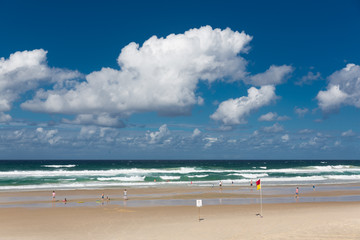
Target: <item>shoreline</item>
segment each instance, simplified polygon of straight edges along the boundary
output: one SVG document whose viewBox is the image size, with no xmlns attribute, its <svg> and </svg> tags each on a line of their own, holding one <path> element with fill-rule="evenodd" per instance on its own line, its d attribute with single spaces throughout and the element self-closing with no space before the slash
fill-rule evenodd
<svg viewBox="0 0 360 240">
<path fill-rule="evenodd" d="M 231 186 L 216 187 L 180 186 L 175 187 L 127 188 L 129 200 L 127 202 L 128 206 L 136 207 L 157 206 L 191 206 L 198 199 L 204 199 L 204 204 L 211 205 L 247 205 L 259 202 L 259 193 L 253 185 L 253 188 L 247 187 L 229 185 Z M 64 207 L 62 200 L 67 199 L 66 207 L 94 207 L 98 205 L 100 200 L 101 204 L 116 205 L 124 205 L 123 192 L 124 188 L 112 189 L 104 189 L 56 190 L 56 201 L 52 201 L 51 196 L 52 191 L 18 191 L 0 192 L 0 208 L 21 207 L 29 207 L 44 208 L 53 207 L 54 204 Z M 333 185 L 320 185 L 316 186 L 316 191 L 312 191 L 312 186 L 306 185 L 299 185 L 300 193 L 300 197 L 295 199 L 295 186 L 262 186 L 263 204 L 276 203 L 311 202 L 360 202 L 360 184 L 335 184 Z M 104 194 L 105 201 L 101 201 L 101 194 Z M 107 195 L 111 201 L 106 201 Z"/>
</svg>

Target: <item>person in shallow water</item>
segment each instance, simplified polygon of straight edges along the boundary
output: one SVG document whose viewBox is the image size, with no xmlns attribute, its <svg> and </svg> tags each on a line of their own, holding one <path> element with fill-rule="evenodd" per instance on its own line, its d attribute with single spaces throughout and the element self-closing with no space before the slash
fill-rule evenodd
<svg viewBox="0 0 360 240">
<path fill-rule="evenodd" d="M 299 188 L 297 186 L 295 193 L 295 198 L 298 198 L 299 196 Z"/>
</svg>

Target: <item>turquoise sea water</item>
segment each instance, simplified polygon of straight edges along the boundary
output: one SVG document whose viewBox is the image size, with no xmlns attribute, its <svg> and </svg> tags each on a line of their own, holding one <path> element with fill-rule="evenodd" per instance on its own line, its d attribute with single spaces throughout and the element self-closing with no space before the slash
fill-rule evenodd
<svg viewBox="0 0 360 240">
<path fill-rule="evenodd" d="M 83 189 L 125 187 L 169 186 L 190 185 L 208 186 L 217 185 L 221 180 L 224 185 L 234 184 L 239 185 L 247 185 L 251 182 L 261 178 L 263 184 L 272 185 L 326 184 L 360 183 L 360 161 L 354 160 L 321 160 L 317 161 L 303 160 L 274 160 L 270 161 L 250 160 L 218 160 L 161 160 L 157 161 L 151 160 L 134 161 L 126 160 L 111 161 L 107 160 L 77 160 L 19 161 L 9 160 L 0 162 L 0 191 L 43 190 L 70 189 Z"/>
</svg>

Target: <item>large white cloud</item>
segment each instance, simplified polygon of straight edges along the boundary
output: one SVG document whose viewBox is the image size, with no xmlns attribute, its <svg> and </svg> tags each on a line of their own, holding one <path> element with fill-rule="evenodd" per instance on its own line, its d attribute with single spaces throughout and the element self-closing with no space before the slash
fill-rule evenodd
<svg viewBox="0 0 360 240">
<path fill-rule="evenodd" d="M 245 68 L 247 63 L 239 54 L 247 51 L 247 45 L 252 37 L 242 32 L 233 31 L 228 28 L 224 30 L 216 29 L 207 26 L 196 29 L 192 29 L 182 34 L 171 34 L 165 38 L 151 37 L 141 47 L 135 43 L 131 43 L 122 49 L 118 59 L 120 70 L 105 68 L 86 76 L 86 81 L 78 84 L 70 90 L 62 89 L 56 89 L 49 91 L 38 91 L 34 98 L 22 104 L 23 109 L 40 112 L 78 114 L 101 114 L 106 113 L 123 117 L 136 112 L 156 111 L 159 115 L 185 115 L 190 113 L 192 106 L 203 103 L 203 99 L 197 96 L 195 92 L 199 80 L 206 80 L 210 82 L 220 79 L 228 81 L 240 80 L 247 75 Z"/>
<path fill-rule="evenodd" d="M 18 52 L 12 53 L 8 59 L 0 58 L 0 112 L 9 111 L 12 107 L 12 103 L 20 97 L 20 95 L 30 90 L 34 90 L 42 83 L 46 82 L 53 83 L 57 82 L 58 85 L 63 85 L 65 80 L 73 79 L 81 76 L 78 72 L 74 71 L 64 70 L 56 68 L 52 68 L 47 65 L 46 57 L 47 51 L 40 49 L 35 50 Z"/>
<path fill-rule="evenodd" d="M 259 89 L 252 87 L 248 90 L 248 96 L 244 96 L 236 99 L 230 99 L 225 101 L 221 103 L 215 113 L 210 116 L 213 120 L 220 121 L 225 125 L 232 125 L 243 124 L 247 122 L 246 118 L 251 112 L 269 104 L 276 99 L 275 87 L 271 85 L 263 86 Z"/>
<path fill-rule="evenodd" d="M 317 96 L 319 106 L 323 111 L 328 112 L 335 110 L 339 108 L 343 105 L 347 105 L 354 106 L 360 109 L 360 66 L 353 64 L 346 64 L 348 65 L 344 68 L 331 74 L 328 78 L 329 83 L 326 91 L 320 91 Z"/>
</svg>

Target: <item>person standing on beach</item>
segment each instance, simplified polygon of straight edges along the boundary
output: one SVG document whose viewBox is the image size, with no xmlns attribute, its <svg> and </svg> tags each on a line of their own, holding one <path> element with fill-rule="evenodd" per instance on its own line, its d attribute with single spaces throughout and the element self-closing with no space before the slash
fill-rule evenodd
<svg viewBox="0 0 360 240">
<path fill-rule="evenodd" d="M 299 188 L 297 186 L 295 194 L 295 198 L 298 198 L 299 196 Z"/>
<path fill-rule="evenodd" d="M 55 196 L 56 194 L 54 190 L 52 193 L 52 201 L 55 201 Z"/>
<path fill-rule="evenodd" d="M 127 194 L 127 190 L 125 188 L 123 196 L 124 198 L 124 200 L 128 200 Z"/>
<path fill-rule="evenodd" d="M 315 185 L 313 183 L 313 191 L 315 191 Z"/>
<path fill-rule="evenodd" d="M 250 180 L 250 186 L 252 189 L 253 184 L 252 180 Z"/>
</svg>

